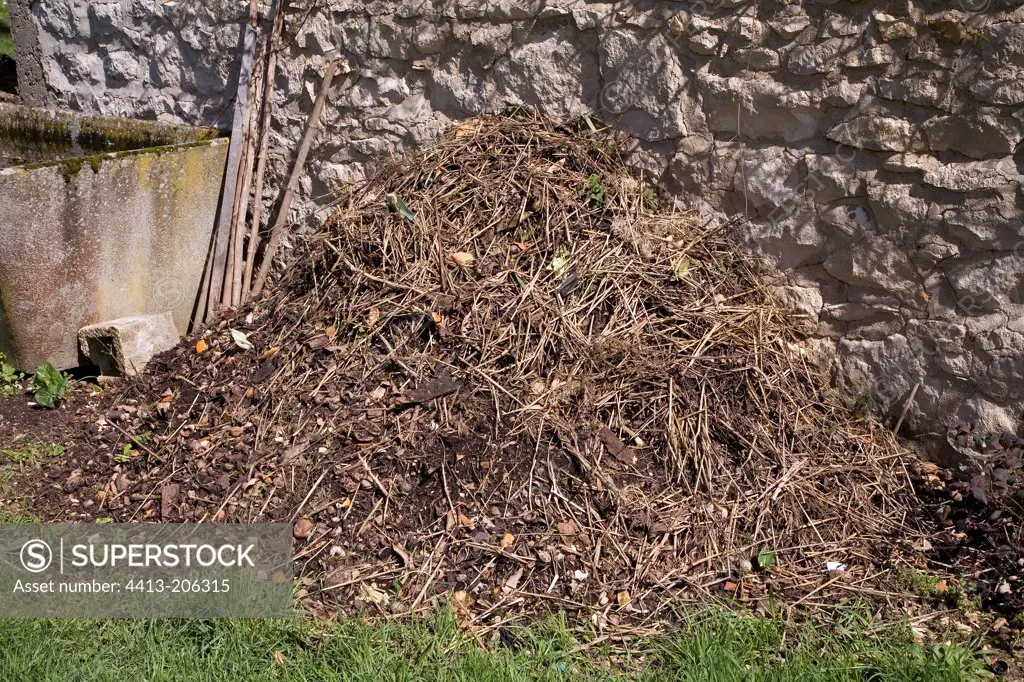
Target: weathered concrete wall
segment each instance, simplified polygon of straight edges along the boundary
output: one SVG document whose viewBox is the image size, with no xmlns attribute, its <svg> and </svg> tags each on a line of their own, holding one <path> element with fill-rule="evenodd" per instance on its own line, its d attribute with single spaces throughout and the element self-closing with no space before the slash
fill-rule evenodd
<svg viewBox="0 0 1024 682">
<path fill-rule="evenodd" d="M 179 329 L 187 330 L 197 296 L 218 206 L 228 147 L 226 139 L 191 143 L 148 151 L 126 152 L 0 170 L 0 350 L 20 368 L 28 372 L 47 360 L 62 368 L 79 366 L 78 329 L 90 324 L 136 314 L 171 312 Z"/>
<path fill-rule="evenodd" d="M 820 336 L 840 349 L 839 379 L 853 395 L 869 396 L 881 411 L 897 409 L 915 384 L 922 381 L 909 422 L 920 429 L 962 417 L 995 429 L 1016 427 L 1024 408 L 1024 296 L 1019 145 L 1024 132 L 1024 12 L 1008 0 L 850 2 L 831 0 L 600 3 L 577 0 L 325 0 L 297 3 L 288 16 L 289 48 L 276 88 L 275 172 L 283 173 L 309 110 L 324 60 L 337 54 L 349 60 L 354 72 L 336 88 L 302 191 L 314 200 L 338 183 L 358 177 L 375 158 L 424 144 L 452 121 L 524 102 L 561 117 L 593 112 L 636 137 L 635 162 L 686 200 L 748 218 L 748 246 L 778 267 L 793 303 L 818 320 Z M 205 124 L 224 119 L 234 81 L 242 11 L 236 3 L 52 0 L 32 5 L 48 91 L 45 103 L 99 112 Z"/>
</svg>

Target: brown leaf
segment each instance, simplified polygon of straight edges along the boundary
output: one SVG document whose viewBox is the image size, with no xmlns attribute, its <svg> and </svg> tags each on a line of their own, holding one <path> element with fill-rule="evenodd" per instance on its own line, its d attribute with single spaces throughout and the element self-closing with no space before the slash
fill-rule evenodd
<svg viewBox="0 0 1024 682">
<path fill-rule="evenodd" d="M 333 341 L 336 336 L 336 331 L 337 331 L 335 326 L 330 326 L 325 330 L 324 334 L 328 339 Z"/>
<path fill-rule="evenodd" d="M 502 537 L 499 542 L 499 546 L 504 549 L 514 544 L 515 540 L 515 536 L 510 533 L 506 532 Z"/>
<path fill-rule="evenodd" d="M 571 536 L 577 534 L 577 529 L 575 523 L 571 521 L 567 521 L 563 522 L 559 522 L 556 526 L 558 533 L 564 536 Z"/>
<path fill-rule="evenodd" d="M 631 598 L 629 591 L 620 591 L 616 596 L 616 601 L 619 607 L 623 608 L 630 604 Z"/>
<path fill-rule="evenodd" d="M 285 658 L 283 654 L 279 651 L 275 651 L 274 654 L 275 663 L 278 665 L 285 665 Z"/>
<path fill-rule="evenodd" d="M 456 392 L 461 387 L 460 383 L 455 381 L 446 367 L 440 366 L 436 371 L 434 377 L 415 389 L 406 392 L 403 399 L 403 404 L 421 404 Z"/>
<path fill-rule="evenodd" d="M 250 379 L 251 383 L 255 384 L 259 384 L 273 376 L 277 369 L 277 364 L 272 360 L 260 366 L 253 374 Z"/>
<path fill-rule="evenodd" d="M 327 346 L 331 343 L 331 339 L 325 334 L 319 334 L 306 340 L 306 345 L 312 350 L 318 350 Z"/>
<path fill-rule="evenodd" d="M 372 308 L 368 316 L 366 323 L 366 327 L 372 329 L 376 325 L 379 320 L 381 313 L 378 308 Z"/>
<path fill-rule="evenodd" d="M 604 427 L 598 432 L 598 436 L 601 441 L 610 455 L 620 462 L 627 465 L 634 465 L 637 460 L 634 450 L 623 443 L 616 434 L 606 427 Z"/>
<path fill-rule="evenodd" d="M 199 339 L 196 343 L 195 348 L 196 353 L 201 354 L 208 350 L 208 346 L 207 342 L 203 339 Z"/>
<path fill-rule="evenodd" d="M 165 486 L 161 490 L 161 498 L 160 515 L 162 520 L 169 519 L 173 510 L 173 504 L 180 491 L 180 486 L 176 484 L 170 484 Z"/>
</svg>

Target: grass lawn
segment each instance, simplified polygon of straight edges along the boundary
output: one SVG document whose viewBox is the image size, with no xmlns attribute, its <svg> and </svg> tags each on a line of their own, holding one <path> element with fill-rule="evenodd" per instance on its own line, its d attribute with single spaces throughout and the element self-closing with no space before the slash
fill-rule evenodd
<svg viewBox="0 0 1024 682">
<path fill-rule="evenodd" d="M 0 0 L 0 54 L 6 54 L 14 57 L 14 47 L 11 35 L 8 9 L 6 0 Z"/>
<path fill-rule="evenodd" d="M 381 623 L 371 626 L 352 621 L 330 627 L 303 621 L 0 621 L 0 678 L 6 682 L 147 681 L 230 682 L 291 681 L 397 681 L 640 680 L 646 682 L 789 681 L 798 682 L 949 682 L 978 679 L 985 674 L 978 655 L 959 645 L 917 646 L 905 626 L 871 627 L 869 611 L 853 607 L 838 621 L 787 629 L 781 622 L 712 609 L 695 616 L 671 640 L 634 645 L 633 651 L 613 650 L 600 641 L 585 650 L 559 621 L 531 630 L 515 629 L 484 648 L 458 627 L 452 615 L 442 614 L 429 621 Z"/>
</svg>

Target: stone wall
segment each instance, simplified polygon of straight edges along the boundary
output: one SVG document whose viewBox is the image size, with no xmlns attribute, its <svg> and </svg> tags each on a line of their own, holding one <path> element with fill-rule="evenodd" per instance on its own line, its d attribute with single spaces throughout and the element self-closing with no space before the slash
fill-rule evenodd
<svg viewBox="0 0 1024 682">
<path fill-rule="evenodd" d="M 275 173 L 284 173 L 327 59 L 343 56 L 353 71 L 336 88 L 302 190 L 314 204 L 338 184 L 357 179 L 376 158 L 425 144 L 453 121 L 523 103 L 566 118 L 590 111 L 634 136 L 634 162 L 689 204 L 750 219 L 743 231 L 748 247 L 776 266 L 789 302 L 817 320 L 820 337 L 838 346 L 837 380 L 854 396 L 867 396 L 881 412 L 899 410 L 914 385 L 921 382 L 908 422 L 919 430 L 963 418 L 993 429 L 1017 428 L 1024 406 L 1024 245 L 1019 144 L 1024 134 L 1024 13 L 1021 0 L 960 0 L 962 7 L 938 2 L 813 0 L 601 3 L 578 0 L 296 0 L 290 3 L 288 54 L 276 84 Z M 194 124 L 228 123 L 242 20 L 238 3 L 146 0 L 31 2 L 49 105 Z"/>
</svg>

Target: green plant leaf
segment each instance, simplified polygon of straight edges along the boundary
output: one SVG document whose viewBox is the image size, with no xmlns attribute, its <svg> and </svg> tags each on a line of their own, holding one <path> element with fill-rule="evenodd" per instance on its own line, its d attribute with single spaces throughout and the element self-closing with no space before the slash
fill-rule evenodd
<svg viewBox="0 0 1024 682">
<path fill-rule="evenodd" d="M 35 388 L 35 402 L 42 407 L 53 409 L 66 397 L 69 387 L 68 377 L 55 368 L 51 363 L 47 362 L 38 368 L 33 378 L 33 384 Z"/>
<path fill-rule="evenodd" d="M 681 280 L 685 278 L 689 272 L 691 265 L 690 259 L 683 257 L 677 264 L 675 274 L 676 280 Z"/>
<path fill-rule="evenodd" d="M 390 211 L 398 213 L 411 222 L 415 224 L 418 222 L 417 216 L 397 194 L 392 193 L 386 195 L 387 205 Z"/>
<path fill-rule="evenodd" d="M 776 556 L 773 551 L 766 547 L 761 549 L 757 556 L 757 562 L 759 567 L 763 570 L 767 571 L 772 569 L 776 563 Z"/>
</svg>

